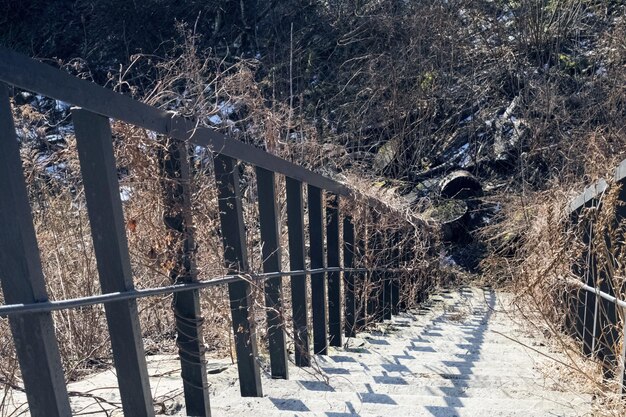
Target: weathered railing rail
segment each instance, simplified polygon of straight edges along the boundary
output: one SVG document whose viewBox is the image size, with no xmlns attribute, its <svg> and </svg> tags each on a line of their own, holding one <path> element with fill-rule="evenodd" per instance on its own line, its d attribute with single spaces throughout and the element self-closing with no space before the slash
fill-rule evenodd
<svg viewBox="0 0 626 417">
<path fill-rule="evenodd" d="M 282 310 L 282 277 L 290 275 L 296 366 L 310 366 L 306 276 L 311 275 L 312 305 L 313 353 L 326 354 L 329 345 L 340 346 L 344 335 L 354 336 L 356 329 L 364 323 L 364 309 L 356 310 L 354 289 L 357 273 L 367 273 L 384 282 L 379 312 L 371 311 L 381 320 L 399 311 L 398 288 L 391 274 L 401 270 L 399 252 L 391 268 L 355 268 L 355 259 L 362 254 L 366 237 L 355 230 L 350 213 L 342 213 L 338 204 L 339 197 L 363 202 L 373 210 L 393 210 L 381 201 L 360 195 L 345 185 L 188 120 L 85 81 L 6 49 L 0 48 L 0 275 L 6 305 L 0 306 L 0 315 L 9 317 L 31 416 L 70 416 L 71 412 L 51 311 L 103 303 L 105 309 L 123 409 L 127 416 L 153 416 L 154 412 L 137 308 L 137 298 L 177 293 L 174 304 L 186 408 L 188 415 L 209 416 L 210 409 L 200 325 L 199 290 L 216 285 L 228 285 L 241 395 L 262 396 L 256 336 L 252 330 L 251 284 L 263 282 L 267 310 L 268 338 L 272 378 L 288 378 L 288 364 Z M 171 285 L 156 288 L 134 289 L 109 120 L 114 119 L 190 144 L 207 148 L 213 152 L 220 213 L 220 229 L 228 275 L 209 279 L 187 276 Z M 13 121 L 8 84 L 74 105 L 72 114 L 102 294 L 83 298 L 49 301 Z M 256 169 L 263 264 L 263 273 L 253 273 L 248 264 L 237 160 L 253 165 Z M 281 271 L 278 215 L 276 203 L 276 173 L 286 177 L 288 239 L 290 271 Z M 306 269 L 303 191 L 304 183 L 307 187 L 310 245 L 310 269 Z M 382 245 L 385 233 L 372 224 L 368 235 Z M 406 219 L 408 229 L 416 226 L 414 219 Z M 404 263 L 411 254 L 407 249 L 402 255 Z M 326 246 L 321 234 L 325 228 Z M 326 196 L 332 201 L 324 207 Z"/>
<path fill-rule="evenodd" d="M 626 218 L 626 159 L 615 170 L 613 181 L 600 180 L 588 187 L 578 196 L 572 200 L 568 208 L 570 223 L 578 232 L 585 248 L 577 264 L 573 265 L 573 272 L 580 280 L 567 280 L 572 289 L 564 294 L 569 308 L 565 323 L 568 331 L 579 340 L 584 354 L 598 359 L 603 365 L 604 375 L 607 379 L 616 377 L 620 384 L 620 390 L 624 390 L 624 378 L 626 358 L 626 302 L 619 298 L 624 296 L 626 288 L 623 284 L 615 289 L 616 278 L 615 271 L 619 263 L 623 263 L 623 259 L 618 259 L 618 246 L 625 243 L 611 235 L 610 230 L 617 231 Z M 596 214 L 602 208 L 607 193 L 615 188 L 619 190 L 610 229 L 600 231 Z"/>
</svg>

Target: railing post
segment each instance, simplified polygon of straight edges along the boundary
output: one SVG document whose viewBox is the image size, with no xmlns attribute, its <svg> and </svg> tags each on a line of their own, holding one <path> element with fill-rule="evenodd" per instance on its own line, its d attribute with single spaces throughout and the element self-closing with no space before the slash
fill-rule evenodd
<svg viewBox="0 0 626 417">
<path fill-rule="evenodd" d="M 131 291 L 134 287 L 126 235 L 110 126 L 108 118 L 80 109 L 73 109 L 72 113 L 90 223 L 100 282 L 103 293 Z M 153 416 L 154 412 L 141 333 L 136 300 L 129 300 L 105 304 L 105 309 L 122 403 L 125 414 L 136 416 Z"/>
<path fill-rule="evenodd" d="M 281 271 L 281 250 L 275 178 L 274 173 L 258 166 L 256 169 L 261 240 L 262 246 L 263 271 L 267 273 Z M 283 317 L 283 301 L 282 277 L 268 278 L 264 284 L 265 300 L 267 311 L 267 325 L 271 371 L 272 378 L 288 379 L 288 357 L 285 342 L 285 331 Z"/>
<path fill-rule="evenodd" d="M 305 270 L 304 211 L 303 206 L 303 191 L 301 182 L 286 176 L 287 219 L 289 243 L 289 255 L 290 269 L 294 271 Z M 305 274 L 291 276 L 291 284 L 293 325 L 294 329 L 295 359 L 296 366 L 306 367 L 311 365 L 309 349 L 308 312 L 307 289 L 307 282 Z"/>
<path fill-rule="evenodd" d="M 626 376 L 626 310 L 622 309 L 622 349 L 620 350 L 619 363 L 619 367 L 617 371 L 617 375 L 619 384 L 619 390 L 621 395 L 626 394 L 626 385 L 624 379 Z"/>
<path fill-rule="evenodd" d="M 314 186 L 308 185 L 307 189 L 309 222 L 310 252 L 311 269 L 318 269 L 324 267 L 323 224 L 324 218 L 322 194 L 322 190 Z M 328 344 L 326 296 L 326 273 L 316 273 L 311 275 L 312 305 L 314 344 L 314 354 L 327 355 Z"/>
<path fill-rule="evenodd" d="M 163 137 L 159 158 L 164 208 L 163 220 L 168 234 L 166 238 L 170 268 L 169 276 L 172 283 L 189 283 L 197 281 L 197 271 L 195 259 L 196 248 L 192 214 L 192 194 L 191 185 L 192 177 L 187 143 Z M 176 340 L 180 359 L 186 410 L 189 415 L 198 416 L 210 416 L 210 405 L 202 328 L 203 320 L 201 312 L 200 295 L 198 290 L 192 290 L 172 294 L 172 306 L 174 313 L 177 336 Z"/>
<path fill-rule="evenodd" d="M 377 267 L 377 245 L 378 234 L 375 229 L 375 221 L 370 223 L 368 220 L 367 229 L 367 246 L 366 246 L 368 262 L 368 270 L 366 274 L 366 323 L 369 325 L 372 321 L 376 321 L 378 308 L 378 287 L 376 267 Z"/>
<path fill-rule="evenodd" d="M 375 304 L 374 313 L 374 320 L 378 322 L 384 322 L 385 295 L 385 275 L 382 269 L 382 258 L 384 254 L 383 247 L 383 232 L 377 229 L 377 219 L 380 217 L 374 212 L 373 237 L 373 242 L 372 249 L 374 262 L 372 275 L 373 279 Z"/>
<path fill-rule="evenodd" d="M 617 353 L 615 349 L 619 340 L 618 317 L 615 303 L 600 297 L 596 301 L 597 307 L 596 340 L 598 356 L 602 363 L 603 374 L 605 379 L 609 379 L 614 377 L 618 363 Z M 608 235 L 604 235 L 607 241 L 606 252 L 603 258 L 613 265 L 608 265 L 598 270 L 599 280 L 596 284 L 600 291 L 615 297 L 615 292 L 613 286 L 613 277 L 611 272 L 616 265 L 612 252 L 612 246 Z"/>
<path fill-rule="evenodd" d="M 384 265 L 385 270 L 382 274 L 384 291 L 383 296 L 384 301 L 382 315 L 384 320 L 392 320 L 392 309 L 393 301 L 392 286 L 393 274 L 387 270 L 391 267 L 392 241 L 392 237 L 388 231 L 384 233 L 384 246 L 383 253 L 385 254 Z"/>
<path fill-rule="evenodd" d="M 583 333 L 583 328 L 585 321 L 585 306 L 580 297 L 585 297 L 585 290 L 574 287 L 570 290 L 565 290 L 563 294 L 563 301 L 567 306 L 567 314 L 565 318 L 565 324 L 567 332 L 573 337 L 582 341 Z M 571 232 L 578 226 L 580 210 L 576 210 L 569 213 L 569 222 L 567 223 L 570 229 L 565 232 Z M 573 275 L 582 278 L 583 274 L 582 266 L 575 262 L 571 266 Z"/>
<path fill-rule="evenodd" d="M 329 345 L 337 347 L 342 347 L 342 310 L 341 287 L 341 273 L 338 271 L 330 271 L 328 274 L 328 309 L 329 331 Z M 336 195 L 330 195 L 326 210 L 326 225 L 327 247 L 327 266 L 330 268 L 340 266 L 339 227 L 339 197 Z"/>
<path fill-rule="evenodd" d="M 238 168 L 236 162 L 233 158 L 217 153 L 214 158 L 214 163 L 218 192 L 220 219 L 225 261 L 230 274 L 244 274 L 248 272 L 248 264 L 242 206 Z M 253 305 L 251 282 L 242 280 L 228 284 L 230 304 L 236 351 L 241 394 L 244 397 L 262 397 L 262 389 L 259 365 L 257 361 L 257 344 L 256 337 L 251 309 Z"/>
<path fill-rule="evenodd" d="M 620 382 L 620 390 L 622 395 L 626 394 L 626 385 L 624 380 L 626 372 L 626 309 L 620 308 L 616 312 L 616 317 L 617 321 L 615 324 L 616 333 L 620 325 L 621 318 L 621 349 L 619 353 L 618 372 L 618 379 Z M 619 192 L 618 199 L 621 204 L 616 204 L 616 212 L 614 224 L 616 230 L 626 217 L 626 161 L 622 161 L 615 171 L 615 178 L 616 182 L 620 188 Z M 613 288 L 615 294 L 624 294 L 625 286 L 623 283 L 621 287 Z M 616 257 L 611 253 L 611 259 L 614 266 L 617 262 Z M 619 246 L 624 243 L 618 243 Z M 614 340 L 617 342 L 617 338 Z"/>
<path fill-rule="evenodd" d="M 399 311 L 406 311 L 407 307 L 407 301 L 410 295 L 411 288 L 409 284 L 412 279 L 412 275 L 408 271 L 408 263 L 406 254 L 407 250 L 407 244 L 408 238 L 405 236 L 397 242 L 399 243 L 396 263 L 403 271 L 401 276 L 402 280 L 398 282 L 398 295 L 397 302 Z M 402 233 L 406 235 L 406 229 L 402 229 Z"/>
<path fill-rule="evenodd" d="M 356 314 L 355 291 L 355 279 L 356 273 L 351 271 L 344 271 L 344 278 L 345 320 L 345 337 L 356 337 Z M 354 238 L 354 227 L 351 216 L 347 215 L 343 217 L 343 265 L 344 269 L 354 268 L 355 243 Z"/>
<path fill-rule="evenodd" d="M 355 294 L 357 291 L 361 294 L 359 298 L 360 302 L 357 306 L 356 313 L 356 330 L 362 330 L 367 324 L 366 318 L 368 301 L 368 295 L 365 290 L 367 285 L 367 272 L 360 272 L 355 277 Z M 357 234 L 357 239 L 355 247 L 356 251 L 355 255 L 359 261 L 354 263 L 362 268 L 365 267 L 366 253 L 367 231 L 366 225 L 361 225 Z"/>
<path fill-rule="evenodd" d="M 576 339 L 583 340 L 584 334 L 585 299 L 586 295 L 586 291 L 576 287 L 569 291 L 566 291 L 565 296 L 570 298 L 565 300 L 568 305 L 568 315 L 570 318 L 570 331 Z M 580 220 L 580 210 L 576 210 L 569 213 L 569 224 L 573 229 L 577 228 Z M 584 269 L 580 263 L 574 262 L 572 265 L 572 271 L 575 276 L 583 278 L 584 276 Z"/>
<path fill-rule="evenodd" d="M 405 265 L 406 268 L 409 268 L 415 257 L 415 250 L 414 246 L 415 244 L 414 227 L 410 225 L 407 233 L 409 237 L 406 241 L 404 257 Z M 416 291 L 415 299 L 410 302 L 420 303 L 426 300 L 427 296 L 426 289 L 427 283 L 423 281 L 422 282 L 418 282 L 421 277 L 416 276 L 415 274 L 411 273 L 410 276 L 410 280 Z"/>
<path fill-rule="evenodd" d="M 5 302 L 9 304 L 44 302 L 48 299 L 30 206 L 10 104 L 7 86 L 0 82 L 0 189 L 2 193 L 0 200 L 0 276 Z M 26 314 L 11 316 L 9 320 L 29 406 L 30 415 L 34 417 L 63 417 L 71 415 L 70 406 L 51 313 Z"/>
<path fill-rule="evenodd" d="M 585 291 L 583 337 L 583 353 L 590 356 L 594 354 L 595 348 L 596 330 L 597 318 L 596 320 L 597 310 L 597 298 L 596 294 Z M 584 258 L 585 266 L 584 271 L 587 285 L 594 287 L 596 279 L 596 260 L 593 248 L 593 236 L 594 230 L 592 221 L 587 221 L 584 229 L 583 242 L 588 249 L 584 251 Z"/>
<path fill-rule="evenodd" d="M 400 266 L 399 259 L 399 247 L 400 233 L 399 231 L 395 231 L 392 236 L 391 240 L 392 250 L 392 255 L 391 266 L 395 271 L 393 274 L 391 290 L 391 315 L 398 315 L 400 311 L 400 305 L 399 300 L 400 296 L 399 267 Z"/>
<path fill-rule="evenodd" d="M 579 340 L 584 343 L 585 328 L 585 324 L 586 304 L 585 306 L 586 298 L 586 291 L 582 290 L 578 290 L 576 293 L 576 308 L 577 312 L 576 333 Z"/>
</svg>

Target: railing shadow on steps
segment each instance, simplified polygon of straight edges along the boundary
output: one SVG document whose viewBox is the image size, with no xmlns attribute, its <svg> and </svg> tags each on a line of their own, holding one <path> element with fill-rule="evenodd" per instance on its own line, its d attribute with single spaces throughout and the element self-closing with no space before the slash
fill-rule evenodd
<svg viewBox="0 0 626 417">
<path fill-rule="evenodd" d="M 485 338 L 491 318 L 496 306 L 496 293 L 491 289 L 483 289 L 484 303 L 470 307 L 469 301 L 473 294 L 471 290 L 463 289 L 459 292 L 461 305 L 470 309 L 470 317 L 465 323 L 459 326 L 460 331 L 459 340 L 449 340 L 451 351 L 456 351 L 461 353 L 450 353 L 450 359 L 442 362 L 442 367 L 430 365 L 429 353 L 442 354 L 435 347 L 448 344 L 440 326 L 451 321 L 458 314 L 457 310 L 445 310 L 421 326 L 420 332 L 411 337 L 408 344 L 402 346 L 402 354 L 395 354 L 380 358 L 381 375 L 372 375 L 373 383 L 396 387 L 403 386 L 409 387 L 416 383 L 416 377 L 425 371 L 437 375 L 446 383 L 439 385 L 436 379 L 430 379 L 427 388 L 431 395 L 441 397 L 445 405 L 426 405 L 423 410 L 433 416 L 447 416 L 458 415 L 464 407 L 463 401 L 467 396 L 466 391 L 471 385 L 471 379 L 485 342 Z M 325 374 L 332 375 L 345 380 L 348 385 L 361 373 L 361 368 L 370 372 L 371 363 L 369 359 L 374 353 L 368 349 L 358 348 L 359 354 L 364 355 L 364 359 L 341 355 L 330 355 L 320 359 L 320 365 Z M 360 384 L 356 383 L 354 387 L 361 403 L 397 405 L 392 396 L 384 393 L 375 392 L 369 383 Z M 271 399 L 280 410 L 296 412 L 308 411 L 304 403 L 297 399 L 277 399 Z M 367 336 L 368 343 L 375 346 L 390 346 L 384 335 L 374 332 Z M 333 388 L 320 381 L 304 385 L 306 389 L 320 392 L 333 391 Z M 354 403 L 346 402 L 345 407 L 350 412 L 344 413 L 326 413 L 335 416 L 350 416 L 359 415 Z M 394 319 L 394 327 L 406 320 L 408 324 L 416 319 L 409 316 L 402 319 L 398 318 Z M 428 306 L 441 301 L 435 298 L 420 307 Z M 437 295 L 446 298 L 445 293 Z"/>
<path fill-rule="evenodd" d="M 622 299 L 626 289 L 623 282 L 615 289 L 618 278 L 614 273 L 618 265 L 624 262 L 620 255 L 620 248 L 624 243 L 611 236 L 611 230 L 616 231 L 622 227 L 626 218 L 626 159 L 614 170 L 614 178 L 608 182 L 602 179 L 587 187 L 584 191 L 571 201 L 567 209 L 571 231 L 580 239 L 584 249 L 578 260 L 572 267 L 572 272 L 576 279 L 568 279 L 569 288 L 563 293 L 563 300 L 567 308 L 565 320 L 565 330 L 579 342 L 581 350 L 586 355 L 601 362 L 604 380 L 617 380 L 620 394 L 626 394 L 625 376 L 626 350 L 626 302 Z M 608 229 L 602 230 L 597 215 L 601 210 L 610 191 L 617 193 L 615 201 L 610 202 L 614 215 Z"/>
<path fill-rule="evenodd" d="M 0 316 L 8 316 L 31 415 L 53 417 L 70 416 L 71 412 L 51 311 L 104 304 L 124 415 L 133 417 L 152 416 L 154 412 L 136 302 L 137 298 L 176 293 L 174 306 L 186 410 L 188 415 L 210 416 L 210 408 L 204 353 L 199 337 L 201 316 L 197 293 L 204 288 L 227 284 L 229 296 L 241 396 L 262 396 L 261 379 L 251 313 L 251 284 L 263 282 L 267 310 L 269 350 L 272 377 L 288 379 L 288 357 L 282 320 L 282 277 L 291 277 L 296 366 L 310 366 L 309 332 L 306 275 L 312 276 L 313 353 L 325 354 L 329 345 L 341 346 L 343 337 L 352 337 L 365 318 L 355 305 L 355 280 L 363 273 L 381 281 L 383 289 L 377 319 L 381 321 L 400 311 L 398 288 L 392 277 L 412 255 L 409 247 L 388 267 L 356 268 L 356 258 L 366 238 L 355 232 L 350 213 L 340 213 L 338 198 L 361 202 L 373 211 L 395 210 L 379 200 L 365 196 L 338 182 L 208 128 L 198 127 L 195 121 L 185 119 L 83 80 L 4 48 L 0 48 L 0 276 L 6 305 L 0 306 Z M 189 278 L 173 285 L 135 290 L 130 264 L 109 119 L 114 119 L 169 137 L 180 143 L 203 147 L 213 152 L 220 213 L 220 229 L 228 275 L 209 279 Z M 9 96 L 9 85 L 68 103 L 73 106 L 72 114 L 102 294 L 82 298 L 49 301 L 19 151 Z M 261 239 L 263 243 L 263 273 L 251 272 L 248 262 L 237 162 L 250 164 L 256 168 Z M 291 271 L 281 271 L 275 174 L 286 176 L 288 245 Z M 303 190 L 304 183 L 308 190 L 311 268 L 306 270 Z M 407 230 L 414 230 L 422 223 L 403 212 Z M 367 236 L 380 236 L 374 223 Z M 326 248 L 319 232 L 326 229 Z M 324 197 L 331 197 L 331 203 L 323 207 Z"/>
</svg>

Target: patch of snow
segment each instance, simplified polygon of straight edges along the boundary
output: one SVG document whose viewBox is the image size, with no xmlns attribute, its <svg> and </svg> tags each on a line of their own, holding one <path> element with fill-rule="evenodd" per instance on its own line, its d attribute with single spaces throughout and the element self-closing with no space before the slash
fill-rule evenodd
<svg viewBox="0 0 626 417">
<path fill-rule="evenodd" d="M 45 167 L 44 171 L 51 177 L 58 179 L 62 178 L 59 174 L 67 168 L 67 165 L 64 163 L 57 163 L 59 164 L 55 164 Z"/>
<path fill-rule="evenodd" d="M 222 119 L 219 115 L 215 114 L 216 115 L 213 115 L 208 118 L 209 122 L 215 125 L 217 125 L 221 124 L 223 120 Z"/>
<path fill-rule="evenodd" d="M 235 112 L 236 109 L 234 104 L 229 102 L 228 102 L 223 101 L 218 104 L 218 108 L 220 112 L 223 116 L 228 116 Z"/>
<path fill-rule="evenodd" d="M 35 98 L 35 100 L 38 106 L 41 106 L 45 103 L 46 99 L 47 98 L 41 95 L 36 95 Z"/>
<path fill-rule="evenodd" d="M 25 101 L 32 102 L 33 98 L 31 94 L 32 93 L 25 92 L 21 92 L 20 95 L 24 100 Z"/>
<path fill-rule="evenodd" d="M 71 106 L 67 103 L 60 100 L 55 100 L 55 109 L 60 112 L 68 112 Z"/>
<path fill-rule="evenodd" d="M 121 186 L 120 189 L 120 198 L 122 202 L 126 202 L 129 201 L 132 195 L 133 191 L 132 187 L 128 186 Z"/>
<path fill-rule="evenodd" d="M 64 138 L 62 135 L 58 134 L 53 134 L 51 135 L 47 135 L 46 137 L 46 141 L 50 143 L 55 143 L 60 142 L 64 140 Z"/>
<path fill-rule="evenodd" d="M 18 129 L 20 128 L 16 129 L 16 135 L 18 139 L 18 141 L 22 141 L 35 140 L 38 136 L 38 135 L 35 130 L 31 129 Z"/>
<path fill-rule="evenodd" d="M 451 158 L 455 160 L 459 160 L 458 164 L 459 166 L 464 168 L 468 166 L 471 162 L 471 157 L 468 152 L 470 147 L 470 143 L 466 143 L 457 149 L 456 153 Z"/>
<path fill-rule="evenodd" d="M 59 132 L 59 134 L 64 135 L 69 135 L 74 134 L 74 128 L 73 124 L 64 124 L 66 125 L 61 125 L 57 128 Z"/>
</svg>

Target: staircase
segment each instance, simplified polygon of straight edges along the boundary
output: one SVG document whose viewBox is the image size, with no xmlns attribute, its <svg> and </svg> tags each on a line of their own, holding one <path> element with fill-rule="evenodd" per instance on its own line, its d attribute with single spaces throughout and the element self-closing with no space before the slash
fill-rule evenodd
<svg viewBox="0 0 626 417">
<path fill-rule="evenodd" d="M 490 290 L 467 287 L 459 290 L 440 292 L 422 305 L 421 310 L 404 313 L 368 332 L 361 332 L 357 338 L 349 339 L 345 348 L 331 348 L 328 356 L 315 356 L 312 368 L 298 368 L 290 364 L 290 380 L 270 379 L 268 371 L 263 373 L 264 396 L 260 398 L 241 398 L 236 366 L 228 360 L 210 361 L 208 365 L 212 416 L 305 417 L 347 417 L 351 416 L 418 417 L 504 417 L 591 416 L 591 397 L 583 384 L 567 376 L 559 362 L 566 360 L 558 348 L 552 349 L 540 333 L 521 326 L 527 321 L 513 311 L 510 294 Z M 68 385 L 74 415 L 122 416 L 119 391 L 115 389 L 116 377 L 112 369 Z M 158 415 L 185 415 L 179 359 L 172 355 L 157 355 L 147 357 L 150 383 Z M 11 412 L 25 411 L 25 395 L 16 391 Z"/>
<path fill-rule="evenodd" d="M 328 356 L 316 356 L 313 369 L 290 367 L 290 381 L 264 379 L 264 398 L 240 398 L 237 384 L 226 387 L 214 386 L 215 392 L 211 400 L 213 415 L 303 416 L 324 416 L 329 417 L 370 416 L 493 417 L 584 416 L 590 412 L 591 396 L 579 393 L 585 389 L 562 380 L 563 376 L 554 359 L 563 359 L 563 355 L 551 351 L 546 342 L 523 329 L 509 314 L 510 295 L 487 289 L 466 288 L 434 296 L 421 310 L 400 315 L 377 330 L 349 340 L 347 348 L 332 350 Z"/>
</svg>

